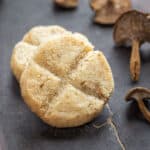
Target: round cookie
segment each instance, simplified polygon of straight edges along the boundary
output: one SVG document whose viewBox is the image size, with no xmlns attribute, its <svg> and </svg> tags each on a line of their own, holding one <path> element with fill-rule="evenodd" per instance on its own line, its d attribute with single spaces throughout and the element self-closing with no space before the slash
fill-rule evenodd
<svg viewBox="0 0 150 150">
<path fill-rule="evenodd" d="M 38 26 L 33 28 L 26 34 L 21 42 L 17 43 L 13 51 L 11 58 L 11 66 L 13 73 L 19 82 L 20 78 L 20 77 L 26 66 L 32 58 L 35 53 L 37 52 L 38 46 L 44 43 L 49 40 L 58 36 L 62 36 L 64 34 L 72 34 L 72 33 L 63 28 L 59 26 L 53 25 L 55 26 Z M 81 34 L 77 33 L 74 33 L 77 37 L 83 40 L 88 42 L 90 44 L 87 38 Z"/>
<path fill-rule="evenodd" d="M 50 40 L 40 46 L 39 47 L 37 52 L 34 56 L 29 65 L 27 66 L 22 74 L 20 82 L 22 97 L 23 95 L 24 100 L 31 110 L 39 116 L 43 121 L 52 126 L 61 128 L 68 127 L 74 127 L 82 125 L 90 121 L 94 118 L 100 114 L 104 106 L 108 100 L 114 88 L 114 83 L 111 70 L 109 65 L 105 57 L 102 52 L 98 51 L 94 51 L 90 44 L 87 41 L 80 38 L 75 34 L 67 34 Z"/>
</svg>

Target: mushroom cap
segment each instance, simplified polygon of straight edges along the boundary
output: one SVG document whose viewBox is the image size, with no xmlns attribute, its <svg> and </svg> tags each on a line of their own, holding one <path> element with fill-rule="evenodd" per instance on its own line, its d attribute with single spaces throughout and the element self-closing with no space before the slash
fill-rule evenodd
<svg viewBox="0 0 150 150">
<path fill-rule="evenodd" d="M 139 98 L 143 98 L 141 100 L 145 98 L 150 98 L 150 89 L 141 87 L 135 87 L 137 88 L 132 88 L 131 91 L 130 89 L 126 95 L 125 99 L 126 101 L 130 101 L 134 99 L 134 100 L 138 100 Z"/>
<path fill-rule="evenodd" d="M 142 43 L 146 41 L 149 42 L 150 40 L 150 14 L 143 13 L 135 10 L 131 10 L 133 11 L 129 11 L 121 15 L 117 21 L 114 28 L 113 37 L 116 44 L 120 45 L 128 43 L 131 43 L 132 40 L 136 40 L 140 42 L 138 43 Z"/>
<path fill-rule="evenodd" d="M 91 3 L 91 7 L 96 11 L 95 22 L 103 24 L 114 24 L 119 17 L 120 15 L 129 10 L 130 10 L 131 6 L 131 4 L 130 0 L 123 0 L 125 1 L 119 0 L 92 0 Z"/>
<path fill-rule="evenodd" d="M 73 8 L 77 7 L 78 4 L 78 0 L 55 0 L 55 3 L 60 6 L 66 8 Z"/>
<path fill-rule="evenodd" d="M 91 0 L 90 5 L 93 10 L 96 11 L 102 8 L 103 7 L 107 4 L 109 0 Z"/>
</svg>

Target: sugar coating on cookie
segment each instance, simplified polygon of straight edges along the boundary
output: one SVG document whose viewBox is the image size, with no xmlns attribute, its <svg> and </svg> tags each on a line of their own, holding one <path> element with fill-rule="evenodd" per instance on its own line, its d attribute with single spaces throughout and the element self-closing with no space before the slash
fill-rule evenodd
<svg viewBox="0 0 150 150">
<path fill-rule="evenodd" d="M 50 100 L 54 97 L 57 92 L 58 89 L 61 84 L 61 79 L 58 77 L 54 75 L 46 69 L 42 67 L 41 67 L 36 63 L 33 61 L 31 61 L 27 68 L 24 72 L 22 76 L 21 84 L 22 86 L 22 93 L 25 100 L 27 104 L 31 107 L 32 111 L 36 113 L 41 116 L 42 116 L 48 106 Z M 27 81 L 25 79 L 26 77 Z"/>
<path fill-rule="evenodd" d="M 114 83 L 112 73 L 109 65 L 107 61 L 102 52 L 98 51 L 93 51 L 93 47 L 84 39 L 78 37 L 81 35 L 71 34 L 65 34 L 50 40 L 39 46 L 36 54 L 34 55 L 32 60 L 26 68 L 22 74 L 20 82 L 22 97 L 23 95 L 24 100 L 31 110 L 35 113 L 45 122 L 50 125 L 61 128 L 68 127 L 74 127 L 82 125 L 90 121 L 94 118 L 100 114 L 104 106 L 108 100 L 114 88 Z"/>
<path fill-rule="evenodd" d="M 109 98 L 110 94 L 113 90 L 114 84 L 112 81 L 112 74 L 110 70 L 111 70 L 105 57 L 102 52 L 98 51 L 91 51 L 80 61 L 75 69 L 70 73 L 69 78 L 72 84 L 81 90 L 83 90 L 89 94 L 95 95 L 97 97 L 102 97 L 107 101 Z"/>
<path fill-rule="evenodd" d="M 104 105 L 104 101 L 92 96 L 88 95 L 69 84 L 63 87 L 58 94 L 52 101 L 49 105 L 49 107 L 47 111 L 44 116 L 44 119 L 51 125 L 59 127 L 69 127 L 78 126 L 82 124 L 90 121 L 102 111 Z"/>
<path fill-rule="evenodd" d="M 40 65 L 46 68 L 58 76 L 64 76 L 74 67 L 75 67 L 79 60 L 88 52 L 92 50 L 92 49 L 91 45 L 77 37 L 75 36 L 77 35 L 66 35 L 58 37 L 56 40 L 51 40 L 46 43 L 40 47 L 39 46 L 39 51 L 35 57 L 34 58 L 35 61 Z"/>
<path fill-rule="evenodd" d="M 57 38 L 57 36 L 61 36 L 64 34 L 73 34 L 72 32 L 68 31 L 62 27 L 54 25 L 52 26 L 38 26 L 31 29 L 23 38 L 23 40 L 16 44 L 11 57 L 11 68 L 17 80 L 19 81 L 22 73 L 29 62 L 38 50 L 38 47 L 44 43 L 54 38 Z M 81 39 L 81 40 L 86 42 L 93 47 L 93 46 L 84 35 L 78 33 L 74 33 L 74 34 L 76 37 Z"/>
</svg>

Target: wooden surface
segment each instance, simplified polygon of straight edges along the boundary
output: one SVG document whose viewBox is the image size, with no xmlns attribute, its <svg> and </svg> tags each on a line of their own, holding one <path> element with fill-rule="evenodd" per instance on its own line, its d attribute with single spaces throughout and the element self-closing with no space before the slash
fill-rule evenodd
<svg viewBox="0 0 150 150">
<path fill-rule="evenodd" d="M 136 84 L 133 84 L 130 79 L 129 72 L 129 68 L 130 48 L 116 48 L 112 38 L 112 27 L 101 26 L 93 23 L 92 21 L 93 17 L 93 13 L 90 8 L 87 0 L 80 0 L 80 5 L 77 9 L 71 10 L 64 10 L 53 6 L 52 0 L 0 0 L 0 86 L 0 150 L 78 150 L 119 150 L 123 149 L 130 150 L 150 150 L 150 125 L 144 120 L 135 103 L 126 103 L 124 99 L 125 94 L 128 89 L 134 86 L 144 86 L 150 88 L 150 45 L 147 44 L 142 46 L 141 50 L 142 64 L 142 68 L 140 81 Z M 90 123 L 78 128 L 66 129 L 59 129 L 53 128 L 45 124 L 30 111 L 23 101 L 20 95 L 19 85 L 12 75 L 9 64 L 11 54 L 14 46 L 31 27 L 37 25 L 55 25 L 53 24 L 61 25 L 72 31 L 80 32 L 86 35 L 95 46 L 98 49 L 102 50 L 110 63 L 113 71 L 115 82 L 115 91 L 110 101 L 109 106 L 107 106 L 99 117 Z M 133 7 L 147 12 L 150 11 L 150 0 L 133 0 Z"/>
</svg>

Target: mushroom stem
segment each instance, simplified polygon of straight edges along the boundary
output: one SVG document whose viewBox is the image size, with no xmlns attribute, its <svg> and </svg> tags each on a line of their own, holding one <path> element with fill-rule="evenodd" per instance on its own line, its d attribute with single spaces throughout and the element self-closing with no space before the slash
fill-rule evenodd
<svg viewBox="0 0 150 150">
<path fill-rule="evenodd" d="M 146 107 L 143 101 L 144 100 L 137 100 L 138 105 L 140 109 L 140 110 L 144 116 L 146 120 L 150 122 L 150 113 L 148 109 Z"/>
<path fill-rule="evenodd" d="M 141 63 L 140 56 L 139 47 L 140 45 L 138 40 L 133 40 L 132 43 L 132 49 L 130 61 L 130 69 L 131 77 L 133 81 L 138 81 L 139 79 L 140 71 L 141 67 Z"/>
</svg>

